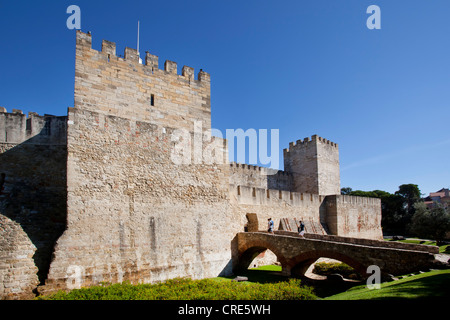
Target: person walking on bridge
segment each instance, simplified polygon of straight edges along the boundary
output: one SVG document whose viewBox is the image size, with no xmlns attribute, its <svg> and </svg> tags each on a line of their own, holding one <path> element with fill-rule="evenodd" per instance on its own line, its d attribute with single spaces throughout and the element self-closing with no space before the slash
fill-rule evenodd
<svg viewBox="0 0 450 320">
<path fill-rule="evenodd" d="M 274 223 L 271 217 L 270 219 L 269 217 L 268 222 L 268 232 L 272 234 L 274 234 L 273 230 L 274 228 Z"/>
<path fill-rule="evenodd" d="M 300 225 L 299 223 L 298 230 L 299 234 L 302 238 L 306 238 L 304 237 L 305 231 L 305 226 L 302 220 L 300 220 Z"/>
</svg>

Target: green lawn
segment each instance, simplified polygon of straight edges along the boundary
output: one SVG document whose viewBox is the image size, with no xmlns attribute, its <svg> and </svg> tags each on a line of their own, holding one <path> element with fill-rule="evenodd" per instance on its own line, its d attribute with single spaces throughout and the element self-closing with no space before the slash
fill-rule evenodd
<svg viewBox="0 0 450 320">
<path fill-rule="evenodd" d="M 249 282 L 260 283 L 264 284 L 265 283 L 274 283 L 282 281 L 288 281 L 289 277 L 284 276 L 280 274 L 281 270 L 282 270 L 281 266 L 271 265 L 266 265 L 268 266 L 263 266 L 256 268 L 249 269 L 241 272 L 237 275 L 247 277 Z M 236 276 L 231 276 L 230 277 L 226 277 L 222 278 L 230 280 Z"/>
<path fill-rule="evenodd" d="M 403 299 L 450 299 L 450 270 L 436 270 L 417 275 L 412 276 L 395 281 L 381 284 L 381 288 L 369 290 L 365 285 L 355 287 L 345 292 L 325 298 L 325 300 L 380 300 Z"/>
</svg>

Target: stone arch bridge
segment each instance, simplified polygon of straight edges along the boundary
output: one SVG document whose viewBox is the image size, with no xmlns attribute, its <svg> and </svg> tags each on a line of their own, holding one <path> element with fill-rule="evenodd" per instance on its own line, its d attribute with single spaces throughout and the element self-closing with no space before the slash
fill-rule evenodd
<svg viewBox="0 0 450 320">
<path fill-rule="evenodd" d="M 235 248 L 234 270 L 237 271 L 248 268 L 254 258 L 267 249 L 271 250 L 277 257 L 282 266 L 282 273 L 289 276 L 302 276 L 311 264 L 321 257 L 326 257 L 342 261 L 352 267 L 366 279 L 372 274 L 367 274 L 367 268 L 371 265 L 377 265 L 380 269 L 383 278 L 389 274 L 399 275 L 428 269 L 438 264 L 434 255 L 439 253 L 438 247 L 425 245 L 419 245 L 384 241 L 342 237 L 327 235 L 307 234 L 302 239 L 297 233 L 284 231 L 275 231 L 274 235 L 264 232 L 252 232 L 238 233 L 235 239 Z"/>
</svg>

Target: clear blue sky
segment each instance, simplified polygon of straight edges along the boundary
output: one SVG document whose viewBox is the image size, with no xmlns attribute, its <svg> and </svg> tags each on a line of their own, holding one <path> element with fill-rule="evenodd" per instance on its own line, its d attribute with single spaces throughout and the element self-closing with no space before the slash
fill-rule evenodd
<svg viewBox="0 0 450 320">
<path fill-rule="evenodd" d="M 94 49 L 100 50 L 102 39 L 117 42 L 117 53 L 122 55 L 125 46 L 136 47 L 136 21 L 141 20 L 141 55 L 148 51 L 159 56 L 161 68 L 166 59 L 178 62 L 179 70 L 185 65 L 210 72 L 212 80 L 212 127 L 219 129 L 280 129 L 280 149 L 288 147 L 289 142 L 316 134 L 340 144 L 341 186 L 364 190 L 379 189 L 394 193 L 400 184 L 416 183 L 424 194 L 450 186 L 450 171 L 448 167 L 450 153 L 450 0 L 421 1 L 409 0 L 310 0 L 274 1 L 256 0 L 129 1 L 100 0 L 42 1 L 0 0 L 0 106 L 47 114 L 66 115 L 68 106 L 73 106 L 75 31 L 66 29 L 67 7 L 73 3 L 81 7 L 81 27 L 84 32 L 92 31 Z M 366 8 L 373 3 L 381 8 L 381 30 L 368 30 Z"/>
</svg>

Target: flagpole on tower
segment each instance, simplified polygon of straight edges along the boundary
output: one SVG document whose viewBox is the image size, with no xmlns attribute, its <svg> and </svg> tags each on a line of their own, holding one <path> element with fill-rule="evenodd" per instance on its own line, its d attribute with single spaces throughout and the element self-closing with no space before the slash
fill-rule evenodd
<svg viewBox="0 0 450 320">
<path fill-rule="evenodd" d="M 137 38 L 137 52 L 139 60 L 139 63 L 142 64 L 142 59 L 140 57 L 139 47 L 140 29 L 140 22 L 138 19 L 138 23 Z"/>
</svg>

